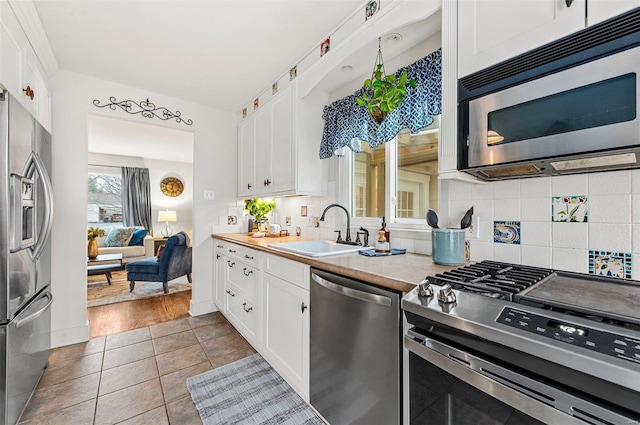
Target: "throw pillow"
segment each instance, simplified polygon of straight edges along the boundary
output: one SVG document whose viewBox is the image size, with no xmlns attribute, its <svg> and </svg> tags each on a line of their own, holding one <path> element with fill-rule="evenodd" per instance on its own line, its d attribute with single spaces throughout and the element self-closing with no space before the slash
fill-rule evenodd
<svg viewBox="0 0 640 425">
<path fill-rule="evenodd" d="M 147 229 L 135 229 L 130 240 L 128 244 L 130 246 L 143 246 L 143 241 L 149 232 Z"/>
<path fill-rule="evenodd" d="M 105 247 L 120 247 L 127 246 L 132 236 L 135 229 L 133 228 L 115 228 L 110 231 L 105 240 Z"/>
<path fill-rule="evenodd" d="M 163 244 L 158 247 L 157 256 L 157 262 L 160 262 L 161 258 L 165 245 Z"/>
</svg>

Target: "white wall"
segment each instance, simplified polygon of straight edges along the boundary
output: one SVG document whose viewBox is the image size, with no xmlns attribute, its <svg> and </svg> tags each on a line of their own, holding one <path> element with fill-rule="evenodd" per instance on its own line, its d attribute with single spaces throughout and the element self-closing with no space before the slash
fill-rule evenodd
<svg viewBox="0 0 640 425">
<path fill-rule="evenodd" d="M 87 114 L 96 114 L 144 123 L 150 123 L 194 133 L 193 191 L 194 195 L 192 221 L 194 233 L 193 273 L 194 281 L 190 314 L 197 315 L 215 310 L 212 291 L 213 269 L 213 244 L 210 236 L 212 225 L 217 222 L 219 216 L 227 213 L 228 207 L 235 204 L 237 183 L 236 118 L 234 113 L 220 110 L 67 71 L 61 71 L 51 80 L 53 119 L 52 129 L 53 141 L 53 155 L 52 177 L 56 209 L 52 237 L 52 291 L 55 299 L 52 309 L 52 346 L 59 346 L 87 340 L 89 335 L 88 323 L 86 319 L 86 208 L 87 200 L 86 179 L 88 167 L 87 138 Z M 183 118 L 193 119 L 193 126 L 126 114 L 121 110 L 100 109 L 93 106 L 93 100 L 107 101 L 111 95 L 120 100 L 132 99 L 138 101 L 148 98 L 156 104 L 182 113 Z M 204 201 L 202 192 L 206 189 L 215 190 L 215 201 Z"/>
</svg>

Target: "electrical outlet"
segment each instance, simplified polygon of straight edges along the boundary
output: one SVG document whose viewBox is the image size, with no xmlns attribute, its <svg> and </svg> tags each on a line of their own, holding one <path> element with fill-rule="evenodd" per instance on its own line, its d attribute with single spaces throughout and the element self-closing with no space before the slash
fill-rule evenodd
<svg viewBox="0 0 640 425">
<path fill-rule="evenodd" d="M 478 216 L 474 216 L 471 224 L 467 230 L 466 237 L 471 238 L 478 239 L 479 237 L 480 221 L 480 217 Z"/>
<path fill-rule="evenodd" d="M 212 190 L 204 190 L 204 200 L 214 200 L 215 198 L 215 192 Z"/>
</svg>

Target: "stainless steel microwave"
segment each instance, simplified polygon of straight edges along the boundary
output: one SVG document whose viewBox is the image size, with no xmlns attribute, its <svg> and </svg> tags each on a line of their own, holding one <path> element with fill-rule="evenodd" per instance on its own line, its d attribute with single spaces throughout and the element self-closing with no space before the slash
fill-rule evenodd
<svg viewBox="0 0 640 425">
<path fill-rule="evenodd" d="M 584 30 L 568 39 L 564 39 L 518 58 L 524 69 L 514 73 L 517 63 L 508 67 L 504 63 L 459 82 L 459 149 L 458 168 L 481 179 L 490 180 L 612 170 L 640 167 L 640 118 L 638 112 L 640 101 L 640 30 L 609 40 L 594 37 L 598 33 L 625 24 L 618 18 L 604 23 L 593 29 Z M 640 20 L 640 7 L 621 18 Z M 561 48 L 568 52 L 559 59 L 548 51 Z M 552 62 L 544 63 L 547 57 L 555 58 Z M 594 46 L 587 44 L 595 38 Z M 489 84 L 478 85 L 483 80 Z"/>
</svg>

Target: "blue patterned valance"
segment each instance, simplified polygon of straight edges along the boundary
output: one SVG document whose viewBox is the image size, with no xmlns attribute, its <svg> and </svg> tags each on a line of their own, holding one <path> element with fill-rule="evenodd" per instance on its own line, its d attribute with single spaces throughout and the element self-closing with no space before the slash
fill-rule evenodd
<svg viewBox="0 0 640 425">
<path fill-rule="evenodd" d="M 402 130 L 408 127 L 413 134 L 433 123 L 433 116 L 441 114 L 441 71 L 442 53 L 440 49 L 413 63 L 394 72 L 397 78 L 406 69 L 409 78 L 415 80 L 417 84 L 416 88 L 408 87 L 404 100 L 398 109 L 388 114 L 384 121 L 379 125 L 372 119 L 366 107 L 359 106 L 355 99 L 361 95 L 362 88 L 353 94 L 324 107 L 323 117 L 325 124 L 320 149 L 320 159 L 331 157 L 336 150 L 346 146 L 350 148 L 355 152 L 361 152 L 361 141 L 366 141 L 373 148 L 393 139 Z"/>
</svg>

